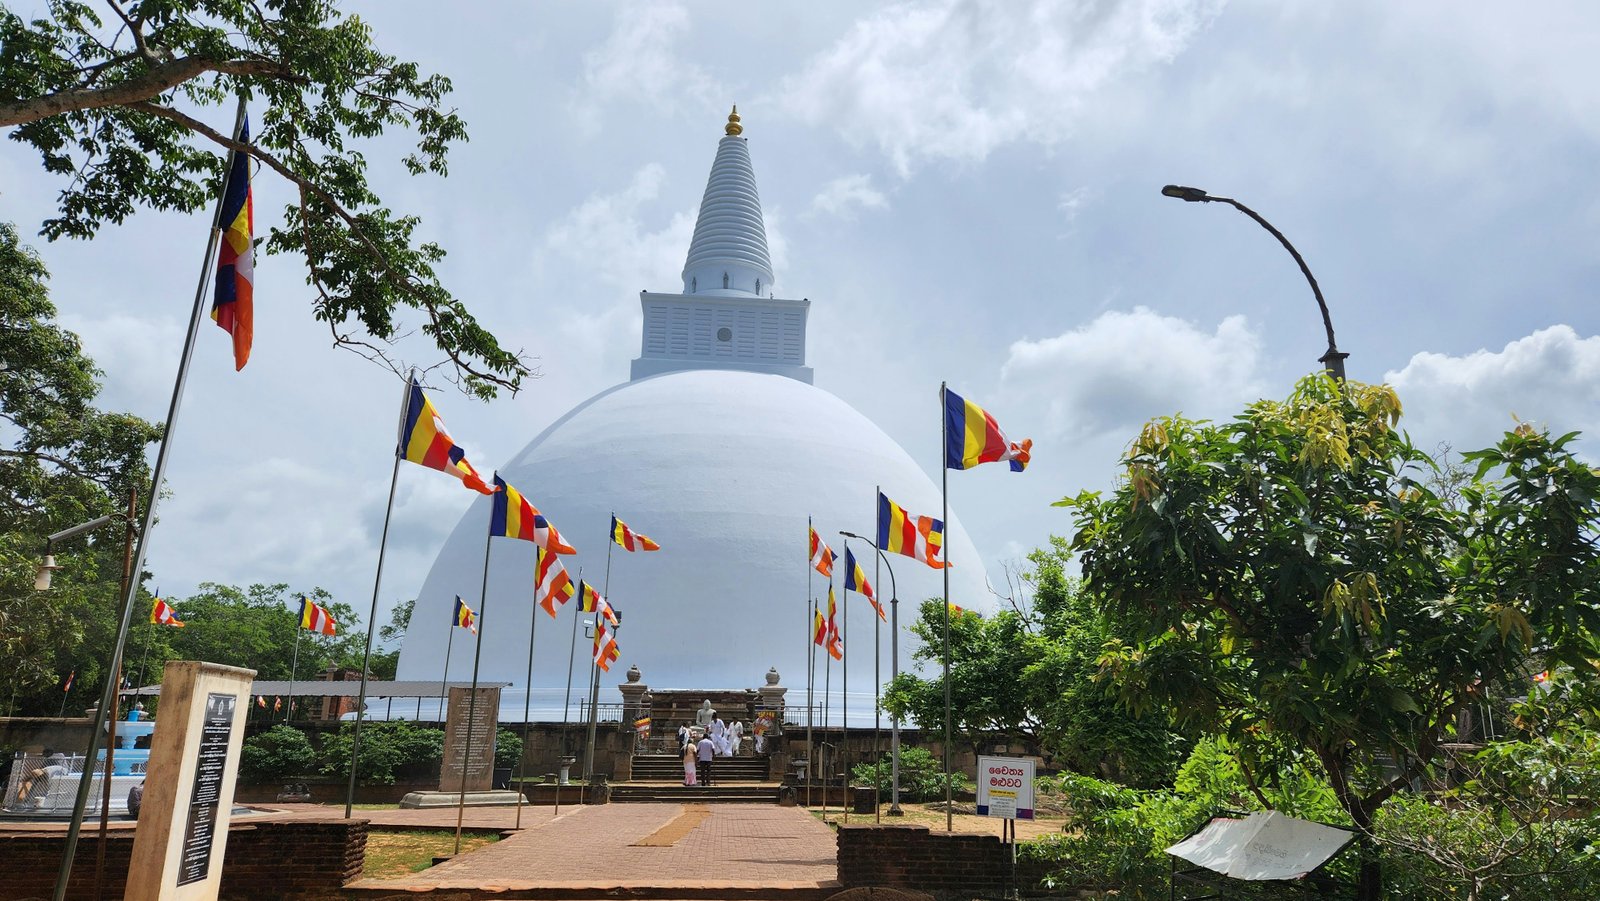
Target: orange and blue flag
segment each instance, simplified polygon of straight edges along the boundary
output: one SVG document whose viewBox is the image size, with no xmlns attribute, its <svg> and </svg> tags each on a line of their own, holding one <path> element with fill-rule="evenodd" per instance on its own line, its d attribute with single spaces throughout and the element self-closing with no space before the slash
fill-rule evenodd
<svg viewBox="0 0 1600 901">
<path fill-rule="evenodd" d="M 607 628 L 604 621 L 597 621 L 594 639 L 593 656 L 594 662 L 601 671 L 608 671 L 612 662 L 619 658 L 620 652 L 615 638 Z"/>
<path fill-rule="evenodd" d="M 491 494 L 495 491 L 485 484 L 477 470 L 466 460 L 463 449 L 454 442 L 435 409 L 414 379 L 410 384 L 410 393 L 407 405 L 405 425 L 400 441 L 399 453 L 405 460 L 448 473 L 462 480 L 467 487 L 484 494 Z"/>
<path fill-rule="evenodd" d="M 631 552 L 636 551 L 654 551 L 660 549 L 660 545 L 646 536 L 634 532 L 624 523 L 613 514 L 611 525 L 611 532 L 614 543 Z"/>
<path fill-rule="evenodd" d="M 880 491 L 878 497 L 879 506 L 878 521 L 878 547 L 883 551 L 905 555 L 921 560 L 932 568 L 942 569 L 946 564 L 938 557 L 944 541 L 944 523 L 940 520 L 925 516 L 914 517 L 903 508 L 889 499 Z"/>
<path fill-rule="evenodd" d="M 1019 443 L 1010 443 L 998 426 L 994 417 L 976 404 L 965 400 L 954 392 L 944 388 L 946 451 L 945 468 L 960 470 L 969 469 L 983 463 L 1008 461 L 1012 471 L 1022 472 L 1030 462 L 1032 441 L 1028 438 Z"/>
<path fill-rule="evenodd" d="M 865 577 L 864 571 L 846 544 L 845 567 L 845 580 L 844 589 L 848 591 L 854 591 L 866 597 L 873 606 L 881 620 L 887 621 L 884 611 L 876 599 L 871 585 Z"/>
<path fill-rule="evenodd" d="M 170 626 L 178 628 L 183 628 L 187 625 L 178 618 L 173 608 L 160 598 L 156 596 L 150 615 L 150 623 Z"/>
<path fill-rule="evenodd" d="M 593 585 L 580 580 L 577 591 L 578 601 L 578 611 L 583 612 L 592 612 L 600 614 L 599 618 L 610 622 L 614 625 L 620 625 L 620 615 Z"/>
<path fill-rule="evenodd" d="M 477 635 L 477 623 L 475 613 L 458 594 L 455 598 L 455 606 L 452 627 L 466 628 L 471 634 Z"/>
<path fill-rule="evenodd" d="M 541 547 L 537 548 L 535 600 L 552 618 L 557 615 L 557 604 L 564 605 L 575 595 L 575 588 L 558 554 Z"/>
<path fill-rule="evenodd" d="M 242 370 L 250 355 L 253 337 L 253 201 L 250 180 L 250 156 L 237 151 L 232 154 L 231 166 L 224 183 L 219 221 L 223 232 L 219 251 L 214 299 L 211 315 L 216 324 L 231 334 L 236 370 Z M 244 118 L 236 139 L 242 144 L 249 144 L 249 122 Z"/>
<path fill-rule="evenodd" d="M 515 488 L 496 475 L 493 482 L 495 491 L 490 528 L 490 535 L 530 541 L 538 546 L 559 554 L 576 554 L 576 549 L 564 542 L 557 529 Z"/>
<path fill-rule="evenodd" d="M 824 576 L 831 577 L 833 564 L 835 556 L 829 547 L 820 538 L 814 527 L 810 527 L 810 562 L 817 572 Z"/>
<path fill-rule="evenodd" d="M 311 601 L 306 597 L 302 595 L 299 616 L 300 628 L 328 636 L 336 635 L 337 623 L 327 609 Z"/>
</svg>

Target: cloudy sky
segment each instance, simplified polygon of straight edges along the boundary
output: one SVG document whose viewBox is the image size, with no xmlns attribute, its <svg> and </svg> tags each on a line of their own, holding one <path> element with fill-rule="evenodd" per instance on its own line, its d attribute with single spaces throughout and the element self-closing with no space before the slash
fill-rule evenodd
<svg viewBox="0 0 1600 901">
<path fill-rule="evenodd" d="M 407 177 L 395 142 L 370 148 L 374 181 L 388 204 L 423 216 L 425 235 L 449 248 L 442 277 L 506 343 L 537 357 L 544 377 L 490 405 L 438 390 L 434 402 L 480 469 L 493 469 L 571 406 L 623 379 L 638 350 L 640 289 L 675 292 L 708 169 L 731 102 L 744 116 L 783 296 L 811 298 L 810 357 L 818 385 L 852 403 L 936 472 L 940 379 L 991 409 L 1014 439 L 1033 437 L 1035 463 L 1025 474 L 956 480 L 951 498 L 992 571 L 1072 524 L 1050 501 L 1112 482 L 1121 450 L 1146 418 L 1172 412 L 1222 417 L 1259 396 L 1282 396 L 1324 350 L 1322 326 L 1305 280 L 1270 235 L 1231 209 L 1162 198 L 1170 181 L 1240 198 L 1281 228 L 1304 254 L 1325 292 L 1352 379 L 1395 383 L 1417 441 L 1480 447 L 1517 418 L 1600 435 L 1600 350 L 1593 287 L 1600 279 L 1600 196 L 1594 189 L 1600 126 L 1600 6 L 1575 0 L 1535 4 L 1134 0 L 872 4 L 854 1 L 798 4 L 470 4 L 443 16 L 434 2 L 345 4 L 370 21 L 380 46 L 451 77 L 472 141 L 454 150 L 448 179 Z M 269 256 L 256 266 L 257 341 L 249 368 L 233 373 L 225 334 L 203 331 L 148 566 L 169 595 L 203 582 L 320 584 L 360 610 L 368 603 L 400 387 L 391 374 L 329 345 L 296 260 Z M 206 238 L 206 220 L 144 212 L 88 242 L 39 243 L 63 317 L 106 371 L 104 404 L 162 417 Z M 384 607 L 413 591 L 470 497 L 451 478 L 408 466 L 401 471 Z M 0 146 L 0 215 L 34 232 L 62 187 L 16 144 Z M 255 184 L 262 233 L 292 194 L 268 174 Z"/>
</svg>

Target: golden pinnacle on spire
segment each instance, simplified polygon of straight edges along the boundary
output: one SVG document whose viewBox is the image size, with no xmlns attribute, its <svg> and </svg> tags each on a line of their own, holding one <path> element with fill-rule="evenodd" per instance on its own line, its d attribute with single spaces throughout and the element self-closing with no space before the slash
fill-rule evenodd
<svg viewBox="0 0 1600 901">
<path fill-rule="evenodd" d="M 733 105 L 725 130 L 726 135 L 731 136 L 737 136 L 741 134 L 743 129 L 740 123 L 740 117 L 737 112 L 737 106 Z"/>
</svg>

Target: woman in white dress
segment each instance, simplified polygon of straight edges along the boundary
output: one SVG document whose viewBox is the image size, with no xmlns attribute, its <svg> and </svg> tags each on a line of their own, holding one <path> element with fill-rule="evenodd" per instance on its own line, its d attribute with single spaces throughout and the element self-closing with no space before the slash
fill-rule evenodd
<svg viewBox="0 0 1600 901">
<path fill-rule="evenodd" d="M 686 742 L 683 747 L 684 786 L 693 786 L 697 785 L 696 776 L 696 750 L 693 742 Z"/>
</svg>

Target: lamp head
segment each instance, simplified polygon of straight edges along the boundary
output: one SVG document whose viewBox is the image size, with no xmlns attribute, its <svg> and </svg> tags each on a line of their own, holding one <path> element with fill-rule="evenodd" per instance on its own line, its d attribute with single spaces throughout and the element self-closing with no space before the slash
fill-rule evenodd
<svg viewBox="0 0 1600 901">
<path fill-rule="evenodd" d="M 1212 199 L 1205 190 L 1193 187 L 1169 184 L 1160 189 L 1163 195 L 1183 200 L 1187 202 L 1204 202 Z"/>
<path fill-rule="evenodd" d="M 52 554 L 47 554 L 37 569 L 34 587 L 36 591 L 48 591 L 51 587 L 53 571 L 61 568 Z"/>
</svg>

